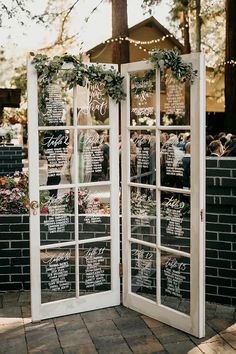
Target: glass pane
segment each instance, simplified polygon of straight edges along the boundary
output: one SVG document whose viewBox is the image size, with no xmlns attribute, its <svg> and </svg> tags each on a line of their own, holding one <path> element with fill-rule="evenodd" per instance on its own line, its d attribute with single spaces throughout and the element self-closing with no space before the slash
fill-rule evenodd
<svg viewBox="0 0 236 354">
<path fill-rule="evenodd" d="M 187 314 L 190 314 L 190 259 L 182 256 L 177 256 L 166 252 L 162 252 L 161 255 L 161 303 L 166 306 Z"/>
<path fill-rule="evenodd" d="M 71 135 L 72 137 L 72 130 L 50 130 L 48 131 L 41 131 L 39 134 L 39 162 L 40 182 L 40 186 L 45 185 L 53 185 L 66 184 L 71 183 L 71 158 L 73 151 Z"/>
<path fill-rule="evenodd" d="M 92 186 L 88 187 L 80 188 L 78 192 L 78 209 L 80 214 L 93 214 L 97 216 L 98 215 L 105 215 L 110 214 L 110 187 L 108 186 L 99 186 L 99 188 L 95 186 Z"/>
<path fill-rule="evenodd" d="M 179 194 L 173 193 L 161 192 L 161 245 L 169 247 L 178 250 L 186 252 L 190 252 L 190 195 Z"/>
<path fill-rule="evenodd" d="M 102 292 L 111 290 L 111 245 L 109 241 L 104 242 L 96 242 L 84 244 L 80 245 L 79 254 L 79 263 L 80 295 L 84 295 L 94 293 Z"/>
<path fill-rule="evenodd" d="M 41 245 L 62 242 L 71 241 L 75 239 L 75 232 L 74 209 L 74 194 L 73 190 L 69 190 L 62 189 L 58 191 L 54 189 L 55 190 L 50 190 L 40 191 L 40 235 Z"/>
<path fill-rule="evenodd" d="M 84 240 L 102 237 L 109 237 L 110 235 L 110 217 L 106 216 L 97 215 L 93 216 L 88 215 L 86 216 L 81 216 L 80 214 L 79 219 L 79 240 Z"/>
<path fill-rule="evenodd" d="M 148 247 L 143 245 L 132 243 L 131 248 L 131 291 L 141 296 L 152 300 L 156 302 L 156 249 Z"/>
<path fill-rule="evenodd" d="M 44 90 L 39 90 L 39 126 L 56 126 L 71 125 L 73 120 L 73 90 L 66 89 L 63 85 L 63 83 L 60 77 L 64 74 L 65 71 L 61 70 L 58 75 L 58 79 L 53 82 L 52 84 L 46 85 Z"/>
<path fill-rule="evenodd" d="M 156 218 L 146 217 L 132 217 L 131 220 L 131 237 L 140 240 L 156 244 Z"/>
<path fill-rule="evenodd" d="M 141 125 L 152 126 L 156 124 L 155 99 L 155 70 L 145 70 L 134 72 L 130 75 L 130 125 L 132 126 Z"/>
<path fill-rule="evenodd" d="M 75 297 L 75 250 L 74 246 L 70 247 L 50 249 L 46 250 L 41 250 L 40 254 L 41 260 L 41 287 L 42 303 L 50 302 L 59 300 L 67 298 Z"/>
<path fill-rule="evenodd" d="M 188 189 L 190 188 L 190 136 L 189 132 L 166 131 L 162 131 L 161 136 L 160 156 L 161 172 L 161 185 L 164 186 L 181 188 Z"/>
<path fill-rule="evenodd" d="M 110 179 L 110 175 L 109 146 L 109 131 L 105 130 L 100 130 L 90 129 L 88 130 L 79 130 L 78 135 L 78 151 L 77 155 L 78 161 L 78 173 L 79 183 L 95 182 L 100 181 L 106 181 Z"/>
<path fill-rule="evenodd" d="M 132 215 L 143 216 L 155 216 L 156 214 L 156 194 L 154 189 L 142 188 L 132 187 L 131 190 L 131 213 Z"/>
<path fill-rule="evenodd" d="M 161 76 L 161 93 L 160 97 L 161 117 L 161 125 L 190 125 L 190 84 L 187 82 L 181 83 L 172 76 L 170 68 Z"/>
<path fill-rule="evenodd" d="M 109 110 L 109 97 L 106 93 L 105 86 L 106 85 L 102 82 L 98 83 L 89 83 L 88 86 L 84 88 L 78 87 L 78 112 L 77 125 L 110 125 Z"/>
<path fill-rule="evenodd" d="M 156 181 L 156 140 L 155 131 L 141 130 L 143 131 L 131 131 L 130 134 L 130 178 L 131 182 L 155 185 Z"/>
</svg>

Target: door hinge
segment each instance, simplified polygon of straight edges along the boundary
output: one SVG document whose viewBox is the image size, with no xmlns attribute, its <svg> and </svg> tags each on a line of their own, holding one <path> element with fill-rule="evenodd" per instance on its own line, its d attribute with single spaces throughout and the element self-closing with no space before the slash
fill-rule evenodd
<svg viewBox="0 0 236 354">
<path fill-rule="evenodd" d="M 121 262 L 119 265 L 119 276 L 122 277 L 123 275 L 123 265 Z"/>
<path fill-rule="evenodd" d="M 200 210 L 200 214 L 201 222 L 205 221 L 204 220 L 204 213 L 203 209 Z"/>
</svg>

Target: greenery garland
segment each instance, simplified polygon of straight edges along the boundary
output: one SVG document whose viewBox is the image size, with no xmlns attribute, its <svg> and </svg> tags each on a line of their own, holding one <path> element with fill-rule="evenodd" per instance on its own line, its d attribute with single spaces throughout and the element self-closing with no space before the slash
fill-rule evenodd
<svg viewBox="0 0 236 354">
<path fill-rule="evenodd" d="M 45 54 L 38 54 L 30 53 L 33 57 L 32 62 L 36 69 L 38 74 L 38 81 L 41 92 L 39 103 L 42 114 L 46 114 L 45 100 L 47 97 L 47 86 L 55 81 L 60 77 L 66 88 L 70 89 L 77 85 L 85 87 L 88 82 L 95 83 L 104 82 L 105 94 L 107 94 L 117 102 L 125 99 L 126 95 L 122 88 L 123 78 L 114 68 L 106 69 L 104 65 L 87 65 L 83 63 L 81 59 L 71 55 L 55 56 L 50 60 Z M 140 95 L 144 92 L 151 92 L 153 88 L 150 82 L 155 78 L 155 69 L 160 69 L 162 71 L 165 69 L 171 69 L 172 74 L 175 79 L 182 83 L 188 81 L 192 84 L 197 75 L 197 70 L 193 70 L 191 63 L 185 63 L 182 59 L 180 53 L 176 50 L 165 50 L 159 49 L 150 53 L 149 61 L 153 64 L 154 69 L 148 70 L 143 77 L 131 76 L 131 91 L 136 95 Z M 72 68 L 66 70 L 62 70 L 64 64 L 68 64 L 72 64 Z"/>
<path fill-rule="evenodd" d="M 113 68 L 107 70 L 104 65 L 87 65 L 83 63 L 81 59 L 71 55 L 55 56 L 50 60 L 45 54 L 38 54 L 30 53 L 33 57 L 32 62 L 38 74 L 38 82 L 41 89 L 44 90 L 44 87 L 52 83 L 60 77 L 65 86 L 70 89 L 77 85 L 84 87 L 86 86 L 87 82 L 96 83 L 104 82 L 105 94 L 107 94 L 117 102 L 119 102 L 127 97 L 122 88 L 123 76 Z M 64 65 L 65 64 L 72 64 L 73 68 L 66 70 L 62 70 Z"/>
<path fill-rule="evenodd" d="M 181 57 L 180 53 L 175 49 L 173 50 L 165 50 L 159 49 L 152 52 L 150 54 L 150 61 L 154 66 L 155 69 L 159 69 L 163 72 L 163 69 L 171 69 L 172 74 L 175 79 L 182 83 L 188 81 L 191 83 L 193 83 L 197 75 L 197 70 L 193 70 L 192 64 L 190 63 L 185 63 Z"/>
<path fill-rule="evenodd" d="M 188 81 L 192 84 L 197 75 L 197 70 L 193 70 L 191 63 L 185 63 L 177 50 L 165 50 L 159 49 L 150 53 L 149 61 L 153 64 L 154 68 L 146 71 L 143 77 L 133 75 L 131 78 L 131 92 L 136 96 L 154 92 L 155 84 L 154 85 L 155 73 L 155 69 L 160 69 L 162 74 L 165 69 L 171 69 L 172 76 L 181 83 Z"/>
</svg>

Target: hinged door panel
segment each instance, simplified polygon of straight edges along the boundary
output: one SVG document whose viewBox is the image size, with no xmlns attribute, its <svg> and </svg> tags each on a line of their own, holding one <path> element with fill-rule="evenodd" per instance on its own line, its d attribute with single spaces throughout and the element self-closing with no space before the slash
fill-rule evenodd
<svg viewBox="0 0 236 354">
<path fill-rule="evenodd" d="M 120 304 L 119 267 L 119 163 L 118 140 L 118 107 L 107 95 L 103 95 L 104 88 L 102 83 L 90 84 L 85 88 L 75 87 L 69 91 L 63 84 L 60 75 L 44 87 L 39 86 L 35 67 L 29 62 L 28 67 L 29 171 L 31 209 L 30 222 L 31 264 L 31 289 L 32 319 L 37 320 Z M 64 73 L 71 68 L 63 68 Z"/>
<path fill-rule="evenodd" d="M 158 70 L 154 72 L 151 64 L 146 62 L 131 63 L 122 65 L 122 73 L 125 77 L 125 84 L 128 100 L 122 104 L 122 173 L 123 257 L 124 271 L 123 284 L 124 288 L 123 299 L 124 305 L 170 325 L 199 337 L 204 336 L 204 258 L 204 222 L 202 218 L 205 210 L 205 180 L 204 175 L 205 153 L 205 94 L 204 85 L 205 81 L 203 56 L 198 54 L 181 56 L 185 62 L 191 63 L 198 73 L 193 84 L 180 82 L 174 79 L 169 70 L 165 70 L 162 76 Z"/>
</svg>

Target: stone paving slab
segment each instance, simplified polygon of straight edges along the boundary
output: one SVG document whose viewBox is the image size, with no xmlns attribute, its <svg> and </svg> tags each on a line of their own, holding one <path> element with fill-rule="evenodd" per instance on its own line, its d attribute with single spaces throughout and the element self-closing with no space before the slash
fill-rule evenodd
<svg viewBox="0 0 236 354">
<path fill-rule="evenodd" d="M 120 317 L 115 308 L 106 308 L 104 309 L 96 310 L 88 312 L 82 313 L 81 316 L 86 324 L 90 322 L 107 320 L 111 319 L 118 318 Z"/>
<path fill-rule="evenodd" d="M 151 331 L 142 319 L 141 317 L 129 317 L 127 318 L 123 317 L 121 318 L 116 318 L 115 317 L 114 322 L 124 337 L 124 338 L 141 336 L 144 335 L 151 335 L 152 333 Z"/>
<path fill-rule="evenodd" d="M 188 335 L 172 327 L 165 325 L 162 326 L 158 328 L 153 328 L 152 330 L 155 335 L 160 341 L 160 342 L 164 344 L 167 343 L 174 343 L 179 342 L 186 341 L 189 339 Z"/>
<path fill-rule="evenodd" d="M 140 354 L 147 353 L 145 354 L 158 353 L 162 353 L 164 352 L 164 348 L 160 342 L 161 341 L 158 341 L 156 337 L 152 335 L 148 336 L 128 337 L 127 341 L 133 353 Z"/>
<path fill-rule="evenodd" d="M 54 323 L 56 327 L 58 332 L 67 331 L 68 331 L 68 327 L 71 330 L 75 330 L 79 329 L 84 328 L 85 325 L 83 320 L 82 319 L 80 314 L 75 314 L 77 315 L 73 315 L 60 317 L 54 319 Z"/>
<path fill-rule="evenodd" d="M 94 345 L 95 344 L 83 344 L 81 345 L 72 346 L 64 348 L 63 349 L 63 354 L 96 354 L 98 353 Z"/>
<path fill-rule="evenodd" d="M 70 330 L 70 328 L 69 327 L 67 331 L 58 332 L 58 334 L 60 342 L 62 348 L 67 348 L 67 347 L 83 345 L 87 344 L 92 345 L 92 343 L 93 343 L 88 331 L 86 328 L 83 328 L 75 330 Z"/>
<path fill-rule="evenodd" d="M 94 338 L 94 343 L 96 347 L 99 354 L 125 354 L 132 353 L 132 352 L 127 343 L 121 334 L 117 335 L 111 336 L 107 336 Z"/>
<path fill-rule="evenodd" d="M 0 294 L 0 354 L 25 354 L 34 353 L 57 354 L 124 354 L 128 353 L 143 354 L 236 354 L 236 337 L 235 308 L 213 304 L 207 304 L 206 321 L 206 337 L 199 339 L 125 307 L 121 305 L 119 306 L 45 320 L 33 324 L 30 317 L 29 294 L 9 293 L 11 294 Z"/>
<path fill-rule="evenodd" d="M 120 333 L 119 329 L 116 327 L 115 323 L 111 320 L 105 320 L 107 321 L 92 322 L 88 323 L 87 326 L 89 332 L 92 338 L 108 336 L 112 336 L 119 335 Z"/>
</svg>

